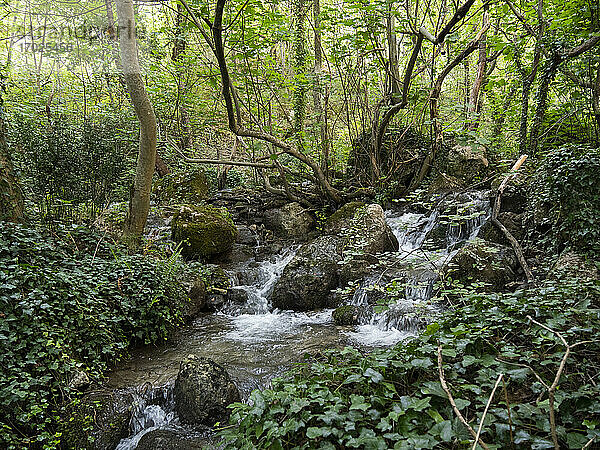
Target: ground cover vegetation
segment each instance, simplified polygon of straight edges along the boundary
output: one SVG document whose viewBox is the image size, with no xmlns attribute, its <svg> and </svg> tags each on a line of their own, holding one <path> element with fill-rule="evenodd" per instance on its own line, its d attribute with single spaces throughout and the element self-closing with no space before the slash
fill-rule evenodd
<svg viewBox="0 0 600 450">
<path fill-rule="evenodd" d="M 179 300 L 183 292 L 177 281 L 177 259 L 155 259 L 140 255 L 128 255 L 123 248 L 106 242 L 103 236 L 81 228 L 58 232 L 53 235 L 36 231 L 28 227 L 3 222 L 0 231 L 0 340 L 1 417 L 0 440 L 4 448 L 54 447 L 61 439 L 55 433 L 61 420 L 61 407 L 79 397 L 78 389 L 71 383 L 78 373 L 84 373 L 88 381 L 101 379 L 106 370 L 126 355 L 128 350 L 136 346 L 163 342 L 176 326 L 182 323 Z"/>
</svg>

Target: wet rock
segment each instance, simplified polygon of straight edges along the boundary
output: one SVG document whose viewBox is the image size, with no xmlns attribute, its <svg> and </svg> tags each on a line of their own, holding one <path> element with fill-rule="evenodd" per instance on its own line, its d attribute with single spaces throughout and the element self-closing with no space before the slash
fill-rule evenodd
<svg viewBox="0 0 600 450">
<path fill-rule="evenodd" d="M 312 215 L 298 203 L 295 202 L 284 205 L 283 207 L 266 211 L 264 218 L 265 226 L 285 238 L 306 238 L 307 234 L 314 228 L 315 221 Z"/>
<path fill-rule="evenodd" d="M 183 306 L 183 317 L 187 322 L 197 316 L 199 313 L 207 310 L 207 292 L 205 283 L 201 276 L 196 276 L 189 285 L 188 296 L 189 302 L 186 302 Z"/>
<path fill-rule="evenodd" d="M 331 290 L 338 286 L 338 261 L 342 258 L 338 250 L 339 238 L 332 236 L 322 236 L 309 243 L 303 245 L 292 260 L 285 268 L 281 277 L 275 285 L 271 300 L 274 307 L 284 310 L 306 311 L 322 308 L 327 305 Z"/>
<path fill-rule="evenodd" d="M 247 226 L 243 225 L 238 227 L 238 237 L 236 242 L 239 244 L 248 246 L 252 247 L 257 245 L 257 241 L 258 237 L 256 230 L 256 226 Z"/>
<path fill-rule="evenodd" d="M 285 268 L 281 277 L 276 284 L 271 299 L 274 307 L 286 310 L 307 311 L 335 305 L 331 291 L 338 286 L 341 278 L 345 282 L 359 278 L 367 273 L 370 265 L 378 263 L 374 255 L 384 252 L 397 250 L 399 243 L 385 219 L 383 210 L 380 205 L 360 205 L 356 204 L 330 222 L 329 230 L 330 234 L 319 237 L 313 241 L 302 246 L 291 261 Z"/>
<path fill-rule="evenodd" d="M 250 246 L 236 243 L 232 246 L 231 250 L 223 255 L 219 260 L 220 262 L 228 264 L 240 264 L 245 262 L 254 257 L 254 251 Z"/>
<path fill-rule="evenodd" d="M 457 279 L 467 283 L 472 282 L 483 282 L 489 284 L 493 290 L 501 291 L 505 290 L 507 284 L 515 280 L 518 266 L 516 256 L 511 248 L 479 239 L 476 239 L 463 247 L 452 260 L 450 266 L 450 275 L 453 279 Z"/>
<path fill-rule="evenodd" d="M 345 228 L 349 226 L 349 223 L 354 216 L 358 209 L 363 208 L 367 205 L 362 202 L 348 202 L 340 208 L 326 220 L 324 230 L 325 234 L 338 234 Z"/>
<path fill-rule="evenodd" d="M 181 362 L 179 373 L 175 382 L 174 391 L 176 410 L 182 422 L 194 425 L 201 425 L 212 426 L 217 422 L 225 423 L 229 419 L 230 412 L 226 405 L 240 401 L 239 391 L 224 368 L 210 359 L 191 355 Z"/>
<path fill-rule="evenodd" d="M 549 277 L 554 279 L 567 278 L 575 278 L 596 280 L 600 280 L 600 272 L 594 261 L 586 258 L 586 257 L 571 250 L 567 249 L 558 257 L 549 274 Z"/>
<path fill-rule="evenodd" d="M 379 269 L 379 259 L 373 255 L 364 254 L 360 255 L 355 255 L 339 263 L 339 278 L 340 286 L 344 286 L 349 282 L 361 279 L 366 277 Z"/>
<path fill-rule="evenodd" d="M 207 298 L 206 309 L 207 311 L 211 312 L 220 311 L 225 304 L 227 299 L 226 297 L 228 291 L 223 291 L 223 293 L 215 293 L 209 294 Z"/>
<path fill-rule="evenodd" d="M 76 370 L 73 374 L 69 383 L 69 388 L 82 392 L 86 390 L 90 386 L 90 381 L 89 377 L 86 372 L 80 370 Z"/>
<path fill-rule="evenodd" d="M 238 304 L 245 304 L 248 300 L 248 292 L 242 288 L 234 287 L 227 290 L 227 299 L 232 302 Z"/>
<path fill-rule="evenodd" d="M 153 196 L 159 203 L 171 205 L 178 204 L 190 204 L 195 205 L 206 199 L 209 191 L 209 184 L 205 173 L 200 167 L 173 172 L 159 179 L 154 183 L 152 191 Z"/>
<path fill-rule="evenodd" d="M 347 252 L 350 248 L 353 252 L 375 254 L 390 251 L 397 251 L 399 247 L 398 241 L 386 221 L 384 212 L 381 206 L 377 204 L 371 204 L 361 208 L 356 209 L 352 218 L 346 221 L 347 225 L 340 234 L 343 250 Z"/>
<path fill-rule="evenodd" d="M 359 323 L 359 316 L 360 312 L 358 307 L 353 305 L 344 305 L 335 309 L 332 314 L 334 321 L 337 325 L 355 325 Z"/>
<path fill-rule="evenodd" d="M 498 216 L 499 221 L 510 231 L 517 241 L 521 242 L 524 237 L 524 231 L 522 223 L 523 219 L 523 214 L 519 214 L 512 212 L 501 212 Z M 481 229 L 479 233 L 480 237 L 488 241 L 503 245 L 509 246 L 510 243 L 502 231 L 489 220 Z"/>
<path fill-rule="evenodd" d="M 261 273 L 260 266 L 258 263 L 252 261 L 240 270 L 235 273 L 235 277 L 237 281 L 237 284 L 247 286 L 253 285 L 259 282 Z"/>
<path fill-rule="evenodd" d="M 177 211 L 171 223 L 172 239 L 177 242 L 182 244 L 182 255 L 188 259 L 200 258 L 208 259 L 226 252 L 230 250 L 237 238 L 237 230 L 229 214 L 226 209 L 205 205 L 192 206 L 188 205 L 181 205 Z"/>
<path fill-rule="evenodd" d="M 95 392 L 83 398 L 80 403 L 67 409 L 66 416 L 58 429 L 62 433 L 61 444 L 63 448 L 93 449 L 102 450 L 113 450 L 121 440 L 129 435 L 129 425 L 132 413 L 133 397 L 130 392 L 122 391 L 111 391 L 107 392 Z"/>
<path fill-rule="evenodd" d="M 466 187 L 465 183 L 459 179 L 443 172 L 439 172 L 434 178 L 430 184 L 427 190 L 427 195 L 437 194 L 460 191 Z"/>
<path fill-rule="evenodd" d="M 197 450 L 211 448 L 210 440 L 205 437 L 194 434 L 189 432 L 171 429 L 157 429 L 147 433 L 140 439 L 136 448 L 139 450 L 154 450 L 158 449 L 165 450 Z"/>
<path fill-rule="evenodd" d="M 480 179 L 485 176 L 489 168 L 489 163 L 486 157 L 483 147 L 476 145 L 461 145 L 459 144 L 450 149 L 448 156 L 448 175 L 459 180 L 465 184 L 470 184 L 476 179 Z"/>
</svg>

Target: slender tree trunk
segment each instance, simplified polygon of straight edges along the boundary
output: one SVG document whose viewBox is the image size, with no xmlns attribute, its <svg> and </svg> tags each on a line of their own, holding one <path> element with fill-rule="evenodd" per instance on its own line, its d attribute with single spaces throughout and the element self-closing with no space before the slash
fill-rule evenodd
<svg viewBox="0 0 600 450">
<path fill-rule="evenodd" d="M 592 89 L 592 106 L 597 128 L 596 131 L 597 141 L 600 134 L 600 63 L 597 68 L 596 78 L 595 83 Z"/>
<path fill-rule="evenodd" d="M 131 195 L 128 214 L 124 229 L 126 235 L 140 236 L 143 232 L 146 223 L 150 205 L 150 195 L 152 184 L 152 177 L 155 169 L 157 136 L 156 118 L 142 78 L 138 59 L 134 12 L 132 0 L 116 0 L 118 20 L 121 61 L 125 79 L 136 115 L 140 123 L 140 143 L 135 178 Z"/>
<path fill-rule="evenodd" d="M 321 78 L 322 68 L 322 49 L 321 34 L 320 11 L 320 0 L 313 0 L 314 43 L 314 71 L 315 79 L 313 92 L 313 96 L 315 115 L 319 130 L 319 136 L 322 153 L 322 162 L 321 166 L 325 176 L 329 177 L 329 144 L 327 136 L 327 128 L 326 115 L 323 110 L 323 97 L 322 93 L 323 87 Z"/>
<path fill-rule="evenodd" d="M 529 144 L 529 150 L 533 156 L 536 154 L 539 147 L 539 136 L 544 120 L 548 105 L 547 101 L 549 92 L 550 85 L 555 76 L 562 59 L 559 54 L 554 54 L 547 60 L 544 72 L 541 78 L 537 94 L 537 100 L 536 110 L 530 131 Z"/>
<path fill-rule="evenodd" d="M 388 75 L 390 79 L 389 85 L 393 103 L 400 100 L 399 98 L 395 98 L 400 94 L 400 80 L 398 60 L 398 56 L 397 37 L 395 31 L 395 17 L 393 13 L 393 0 L 387 0 L 387 6 L 386 35 L 388 43 L 388 60 L 389 68 Z"/>
<path fill-rule="evenodd" d="M 179 101 L 178 104 L 178 110 L 181 137 L 180 138 L 180 147 L 184 150 L 193 146 L 189 115 L 186 108 L 181 99 L 182 92 L 187 88 L 184 79 L 183 67 L 181 61 L 181 57 L 185 54 L 187 45 L 184 34 L 183 24 L 186 22 L 183 16 L 185 10 L 182 4 L 178 2 L 175 23 L 175 36 L 172 52 L 172 59 L 175 63 L 177 67 L 177 89 Z"/>
<path fill-rule="evenodd" d="M 306 36 L 305 23 L 305 0 L 294 0 L 293 4 L 294 6 L 294 69 L 295 78 L 294 95 L 294 129 L 299 147 L 302 148 L 304 127 L 304 122 L 306 115 L 306 59 L 307 53 L 305 40 Z"/>
<path fill-rule="evenodd" d="M 477 130 L 480 122 L 478 116 L 481 109 L 481 89 L 486 75 L 487 59 L 487 33 L 484 33 L 479 43 L 479 48 L 478 67 L 477 74 L 475 79 L 469 96 L 468 115 L 470 124 L 468 126 L 469 129 L 473 131 Z M 483 19 L 483 24 L 487 23 L 488 19 L 486 10 Z"/>
<path fill-rule="evenodd" d="M 21 222 L 23 219 L 23 198 L 21 189 L 14 173 L 9 150 L 6 141 L 6 130 L 4 116 L 3 100 L 1 96 L 3 87 L 3 83 L 2 74 L 0 74 L 0 221 Z"/>
</svg>

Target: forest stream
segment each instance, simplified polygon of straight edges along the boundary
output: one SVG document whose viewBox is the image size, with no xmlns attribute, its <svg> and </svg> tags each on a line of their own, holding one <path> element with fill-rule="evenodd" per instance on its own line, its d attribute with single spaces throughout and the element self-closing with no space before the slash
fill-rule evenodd
<svg viewBox="0 0 600 450">
<path fill-rule="evenodd" d="M 319 353 L 326 348 L 357 346 L 365 350 L 393 345 L 413 335 L 438 312 L 441 306 L 431 301 L 434 284 L 442 268 L 446 266 L 465 242 L 475 237 L 490 215 L 489 203 L 484 192 L 457 194 L 441 202 L 428 214 L 392 209 L 386 211 L 385 217 L 399 244 L 399 251 L 381 256 L 385 259 L 385 270 L 377 269 L 361 281 L 351 297 L 350 303 L 361 309 L 359 324 L 355 326 L 337 326 L 332 319 L 332 309 L 309 312 L 299 312 L 272 310 L 269 297 L 284 268 L 292 259 L 298 247 L 290 246 L 261 261 L 250 260 L 235 267 L 225 267 L 235 283 L 235 272 L 254 272 L 249 285 L 237 285 L 248 293 L 246 305 L 228 304 L 218 313 L 203 315 L 179 332 L 173 345 L 143 348 L 111 374 L 108 385 L 114 389 L 136 388 L 135 410 L 130 425 L 131 435 L 119 443 L 117 450 L 134 449 L 145 434 L 155 430 L 168 430 L 178 434 L 195 433 L 180 425 L 174 406 L 173 385 L 181 361 L 190 354 L 210 358 L 226 369 L 239 389 L 243 400 L 247 400 L 252 390 L 267 387 L 273 377 L 280 375 L 302 359 L 303 355 Z M 395 279 L 406 280 L 405 295 L 383 311 L 375 312 L 369 297 L 379 295 L 378 283 Z M 449 203 L 462 217 L 449 217 L 446 213 Z M 160 233 L 160 224 L 154 224 L 153 233 Z"/>
</svg>

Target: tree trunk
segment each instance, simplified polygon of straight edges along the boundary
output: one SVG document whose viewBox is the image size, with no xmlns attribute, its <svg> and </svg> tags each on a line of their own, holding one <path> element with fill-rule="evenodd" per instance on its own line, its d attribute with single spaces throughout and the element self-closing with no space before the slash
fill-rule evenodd
<svg viewBox="0 0 600 450">
<path fill-rule="evenodd" d="M 174 40 L 171 58 L 176 63 L 177 77 L 178 106 L 180 141 L 180 146 L 183 151 L 193 146 L 189 115 L 185 106 L 182 101 L 182 92 L 186 89 L 186 85 L 184 78 L 183 68 L 181 62 L 181 56 L 185 54 L 187 45 L 185 38 L 183 26 L 185 22 L 184 14 L 185 8 L 181 3 L 178 2 L 175 23 L 175 34 L 176 36 Z"/>
<path fill-rule="evenodd" d="M 116 0 L 118 18 L 121 61 L 125 79 L 136 115 L 140 123 L 140 144 L 135 177 L 124 231 L 126 235 L 137 237 L 141 235 L 145 227 L 150 206 L 150 195 L 152 184 L 152 177 L 155 169 L 157 136 L 156 118 L 141 75 L 137 51 L 134 11 L 132 0 Z"/>
<path fill-rule="evenodd" d="M 323 98 L 322 91 L 323 87 L 321 82 L 322 64 L 322 52 L 320 14 L 320 0 L 313 0 L 314 43 L 314 72 L 315 78 L 313 94 L 314 105 L 316 120 L 318 125 L 320 141 L 322 152 L 322 162 L 321 167 L 326 177 L 329 177 L 329 144 L 327 136 L 327 128 L 326 115 L 323 111 Z"/>
<path fill-rule="evenodd" d="M 393 13 L 393 0 L 387 0 L 387 12 L 386 35 L 388 43 L 388 56 L 389 72 L 388 70 L 390 92 L 392 97 L 392 104 L 401 100 L 398 97 L 400 93 L 400 79 L 398 61 L 398 52 L 397 39 L 395 31 L 395 17 Z"/>
<path fill-rule="evenodd" d="M 479 43 L 479 51 L 477 75 L 475 79 L 469 96 L 468 115 L 468 128 L 473 131 L 477 131 L 479 124 L 479 118 L 478 116 L 481 110 L 481 89 L 485 78 L 487 62 L 487 33 L 484 33 Z M 483 21 L 484 27 L 488 20 L 487 11 L 484 14 Z"/>
<path fill-rule="evenodd" d="M 529 150 L 533 157 L 535 156 L 539 147 L 539 136 L 543 123 L 548 104 L 547 100 L 549 92 L 550 85 L 562 60 L 561 56 L 558 53 L 551 56 L 547 63 L 539 85 L 537 96 L 538 101 L 537 102 L 535 115 L 531 126 L 529 142 Z"/>
<path fill-rule="evenodd" d="M 6 129 L 4 119 L 4 114 L 3 101 L 1 96 L 3 85 L 0 84 L 0 221 L 21 222 L 23 219 L 23 200 L 22 191 L 14 174 L 12 162 L 6 141 Z M 2 83 L 2 76 L 0 73 L 0 83 Z"/>
<path fill-rule="evenodd" d="M 299 147 L 302 148 L 304 126 L 304 122 L 306 115 L 306 63 L 305 22 L 305 0 L 294 0 L 293 4 L 294 6 L 294 69 L 295 78 L 294 87 L 294 129 Z"/>
</svg>

